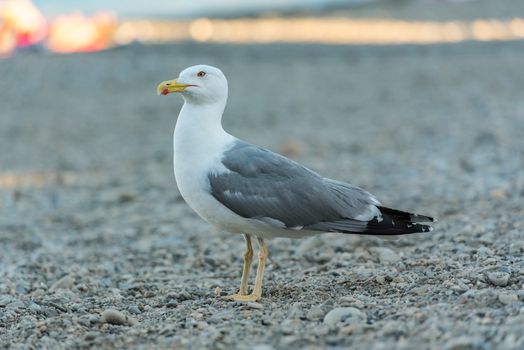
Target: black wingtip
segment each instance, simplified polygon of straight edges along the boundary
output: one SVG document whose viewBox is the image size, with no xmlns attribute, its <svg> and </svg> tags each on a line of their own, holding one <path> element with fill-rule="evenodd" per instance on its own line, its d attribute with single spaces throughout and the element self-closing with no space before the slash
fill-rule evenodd
<svg viewBox="0 0 524 350">
<path fill-rule="evenodd" d="M 406 212 L 390 208 L 380 206 L 378 207 L 382 214 L 382 218 L 376 218 L 368 222 L 364 234 L 398 235 L 417 233 L 425 233 L 433 231 L 433 227 L 429 225 L 419 223 L 422 222 L 436 222 L 435 218 L 423 215 Z"/>
<path fill-rule="evenodd" d="M 415 213 L 412 213 L 391 208 L 382 206 L 378 206 L 378 208 L 382 214 L 386 214 L 398 219 L 413 222 L 435 222 L 438 220 L 433 217 L 428 216 Z"/>
</svg>

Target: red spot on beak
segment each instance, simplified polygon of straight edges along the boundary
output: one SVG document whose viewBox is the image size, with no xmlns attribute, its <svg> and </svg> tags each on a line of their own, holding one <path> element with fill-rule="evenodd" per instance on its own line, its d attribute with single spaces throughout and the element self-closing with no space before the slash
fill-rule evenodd
<svg viewBox="0 0 524 350">
<path fill-rule="evenodd" d="M 162 91 L 162 95 L 166 95 L 169 94 L 169 90 L 166 88 L 165 87 Z"/>
</svg>

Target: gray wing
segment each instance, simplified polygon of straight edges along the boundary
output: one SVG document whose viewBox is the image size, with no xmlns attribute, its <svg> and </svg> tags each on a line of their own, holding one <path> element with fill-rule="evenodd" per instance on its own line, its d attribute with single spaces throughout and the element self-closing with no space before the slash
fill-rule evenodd
<svg viewBox="0 0 524 350">
<path fill-rule="evenodd" d="M 230 172 L 209 174 L 210 189 L 213 196 L 225 206 L 242 217 L 257 219 L 290 229 L 337 230 L 336 227 L 329 228 L 325 224 L 330 223 L 336 226 L 342 222 L 346 230 L 362 231 L 368 221 L 381 214 L 376 207 L 379 203 L 371 194 L 355 186 L 345 183 L 325 178 L 293 161 L 269 151 L 238 140 L 223 156 L 222 163 Z"/>
</svg>

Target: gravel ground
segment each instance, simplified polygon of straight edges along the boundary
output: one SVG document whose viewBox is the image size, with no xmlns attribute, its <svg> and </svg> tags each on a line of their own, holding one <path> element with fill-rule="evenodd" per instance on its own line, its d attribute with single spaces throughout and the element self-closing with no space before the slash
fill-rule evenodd
<svg viewBox="0 0 524 350">
<path fill-rule="evenodd" d="M 0 62 L 0 348 L 124 348 L 309 349 L 358 347 L 362 349 L 524 349 L 524 208 L 524 111 L 522 62 L 524 42 L 424 46 L 368 47 L 296 46 L 291 45 L 233 46 L 185 44 L 149 47 L 136 45 L 96 54 L 58 56 L 28 53 Z M 276 239 L 269 242 L 270 258 L 265 277 L 264 298 L 258 303 L 243 304 L 226 301 L 221 297 L 236 291 L 240 277 L 244 239 L 215 231 L 186 207 L 175 186 L 171 161 L 172 130 L 182 99 L 155 96 L 156 84 L 199 62 L 220 66 L 230 79 L 230 100 L 223 124 L 235 135 L 288 155 L 327 176 L 353 182 L 376 194 L 385 204 L 437 216 L 436 231 L 386 242 L 372 237 L 325 235 L 303 240 Z"/>
</svg>

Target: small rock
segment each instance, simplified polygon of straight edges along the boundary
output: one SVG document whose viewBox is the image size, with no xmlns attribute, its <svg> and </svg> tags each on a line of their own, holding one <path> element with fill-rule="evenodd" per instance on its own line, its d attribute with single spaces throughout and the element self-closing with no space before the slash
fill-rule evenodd
<svg viewBox="0 0 524 350">
<path fill-rule="evenodd" d="M 319 244 L 317 240 L 313 237 L 311 238 L 305 239 L 301 241 L 297 248 L 295 249 L 295 253 L 299 256 L 303 257 L 314 250 L 314 249 L 318 247 Z"/>
<path fill-rule="evenodd" d="M 91 325 L 91 323 L 88 317 L 81 317 L 78 319 L 78 323 L 83 326 L 88 327 L 92 326 Z"/>
<path fill-rule="evenodd" d="M 44 309 L 44 315 L 49 318 L 58 316 L 58 310 L 53 307 L 48 307 Z"/>
<path fill-rule="evenodd" d="M 384 284 L 386 281 L 386 276 L 380 275 L 375 277 L 375 281 L 379 284 Z"/>
<path fill-rule="evenodd" d="M 351 306 L 357 308 L 362 308 L 365 306 L 363 302 L 353 296 L 344 296 L 339 299 L 339 302 L 342 307 L 344 307 Z M 362 295 L 357 294 L 355 295 L 360 297 Z"/>
<path fill-rule="evenodd" d="M 118 199 L 117 199 L 119 203 L 125 203 L 132 202 L 136 200 L 136 195 L 132 193 L 123 192 L 118 195 Z"/>
<path fill-rule="evenodd" d="M 522 241 L 516 241 L 518 242 L 511 243 L 509 247 L 509 252 L 512 254 L 520 254 L 524 253 L 524 242 Z"/>
<path fill-rule="evenodd" d="M 313 331 L 314 335 L 318 337 L 323 337 L 329 334 L 329 327 L 328 327 L 324 325 L 317 325 Z"/>
<path fill-rule="evenodd" d="M 264 305 L 257 302 L 248 302 L 246 305 L 251 308 L 254 309 L 260 309 L 258 310 L 264 309 Z"/>
<path fill-rule="evenodd" d="M 19 294 L 26 294 L 30 292 L 31 288 L 29 282 L 28 282 L 24 280 L 17 280 L 16 283 L 15 287 L 15 291 Z"/>
<path fill-rule="evenodd" d="M 495 272 L 491 272 L 487 274 L 487 279 L 488 277 L 489 282 L 496 286 L 504 287 L 507 286 L 510 278 L 510 274 L 506 272 L 501 271 L 497 271 Z"/>
<path fill-rule="evenodd" d="M 470 289 L 461 295 L 458 300 L 461 304 L 471 303 L 479 307 L 485 307 L 497 302 L 498 296 L 494 289 Z"/>
<path fill-rule="evenodd" d="M 4 307 L 16 301 L 17 299 L 9 295 L 0 295 L 0 307 Z"/>
<path fill-rule="evenodd" d="M 201 320 L 205 317 L 204 316 L 201 312 L 196 311 L 194 312 L 193 312 L 189 315 L 195 320 Z"/>
<path fill-rule="evenodd" d="M 380 263 L 388 264 L 389 263 L 393 263 L 398 261 L 401 259 L 399 255 L 397 253 L 390 249 L 385 247 L 375 247 L 371 249 L 374 254 L 378 257 Z"/>
<path fill-rule="evenodd" d="M 304 317 L 304 311 L 303 311 L 301 303 L 297 303 L 299 302 L 293 304 L 289 312 L 288 318 L 293 319 L 300 319 Z"/>
<path fill-rule="evenodd" d="M 202 330 L 206 329 L 209 325 L 207 322 L 203 321 L 200 321 L 196 323 L 196 325 L 197 329 Z"/>
<path fill-rule="evenodd" d="M 68 275 L 66 275 L 55 282 L 50 288 L 51 292 L 52 291 L 59 289 L 68 289 L 72 288 L 75 282 L 73 278 L 72 278 Z"/>
<path fill-rule="evenodd" d="M 328 326 L 334 326 L 341 322 L 353 324 L 351 323 L 358 323 L 366 320 L 366 316 L 363 312 L 356 308 L 352 307 L 339 307 L 341 308 L 336 308 L 328 312 L 325 316 L 323 322 Z"/>
<path fill-rule="evenodd" d="M 96 332 L 89 332 L 84 335 L 84 340 L 89 341 L 94 340 L 96 338 L 97 334 Z"/>
<path fill-rule="evenodd" d="M 506 305 L 508 305 L 517 302 L 519 299 L 518 295 L 514 293 L 501 293 L 500 295 L 499 293 L 498 299 L 500 302 Z"/>
<path fill-rule="evenodd" d="M 462 292 L 461 293 L 466 291 L 470 289 L 469 288 L 464 282 L 460 280 L 456 280 L 456 285 L 452 287 L 452 289 L 458 292 Z"/>
<path fill-rule="evenodd" d="M 288 318 L 281 323 L 279 328 L 282 333 L 282 334 L 287 335 L 293 334 L 294 330 L 294 322 Z"/>
<path fill-rule="evenodd" d="M 43 312 L 43 308 L 39 305 L 33 302 L 31 302 L 29 306 L 29 310 L 32 312 L 36 314 Z"/>
<path fill-rule="evenodd" d="M 494 255 L 492 250 L 486 247 L 482 246 L 477 251 L 478 256 L 481 257 L 485 258 L 486 257 L 491 257 Z"/>
<path fill-rule="evenodd" d="M 117 310 L 113 309 L 106 309 L 102 314 L 100 320 L 101 323 L 107 323 L 115 325 L 133 325 L 137 323 L 138 322 L 134 319 L 125 315 L 121 312 Z"/>
<path fill-rule="evenodd" d="M 128 307 L 128 312 L 134 314 L 141 314 L 141 312 L 139 308 L 136 304 L 133 304 Z"/>
<path fill-rule="evenodd" d="M 316 306 L 312 306 L 308 312 L 307 311 L 306 317 L 308 320 L 315 321 L 322 319 L 324 315 L 324 312 L 320 307 Z"/>
<path fill-rule="evenodd" d="M 26 309 L 25 303 L 20 300 L 15 300 L 15 301 L 9 304 L 9 307 L 13 309 L 21 310 Z"/>
</svg>

